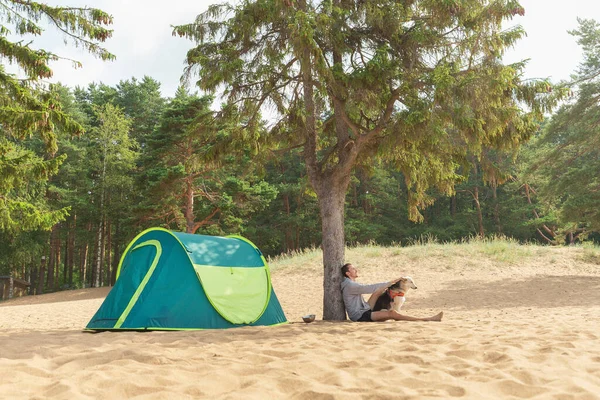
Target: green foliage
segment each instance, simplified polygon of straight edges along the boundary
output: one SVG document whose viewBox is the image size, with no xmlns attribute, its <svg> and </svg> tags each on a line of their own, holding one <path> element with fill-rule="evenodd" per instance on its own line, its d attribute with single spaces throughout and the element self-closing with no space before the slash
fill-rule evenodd
<svg viewBox="0 0 600 400">
<path fill-rule="evenodd" d="M 45 185 L 51 175 L 56 173 L 60 164 L 64 161 L 64 157 L 59 157 L 48 160 L 44 160 L 36 155 L 33 151 L 23 148 L 18 144 L 5 138 L 0 137 L 0 193 L 0 231 L 8 232 L 29 231 L 37 229 L 48 229 L 57 222 L 63 219 L 66 214 L 67 209 L 55 210 L 50 210 L 45 201 Z"/>
<path fill-rule="evenodd" d="M 90 165 L 97 190 L 106 193 L 117 193 L 132 187 L 133 181 L 129 174 L 134 168 L 137 156 L 137 143 L 129 135 L 131 121 L 124 115 L 122 110 L 108 103 L 102 106 L 94 106 L 95 119 L 99 122 L 99 126 L 91 128 L 87 136 L 88 144 L 87 161 Z"/>
<path fill-rule="evenodd" d="M 166 100 L 161 96 L 160 89 L 160 83 L 151 77 L 144 76 L 141 82 L 134 78 L 130 80 L 122 81 L 116 86 L 116 95 L 113 102 L 121 108 L 125 114 L 131 121 L 131 137 L 143 146 L 145 143 L 145 138 L 150 135 L 159 124 L 161 115 L 165 107 Z"/>
<path fill-rule="evenodd" d="M 478 234 L 478 220 L 473 198 L 467 190 L 479 185 L 479 198 L 485 235 L 502 235 L 523 242 L 538 241 L 547 243 L 536 230 L 544 224 L 554 227 L 555 221 L 534 195 L 529 205 L 520 181 L 513 180 L 497 186 L 496 201 L 493 195 L 494 188 L 490 185 L 484 185 L 481 174 L 470 173 L 467 180 L 456 186 L 456 195 L 448 197 L 438 191 L 430 190 L 428 195 L 436 201 L 423 211 L 423 222 L 417 224 L 408 220 L 407 193 L 404 177 L 385 162 L 376 162 L 368 168 L 361 167 L 354 170 L 346 198 L 345 211 L 345 244 L 350 245 L 376 243 L 383 245 L 400 244 L 412 244 L 425 238 L 441 242 L 458 241 Z M 278 196 L 264 211 L 260 211 L 247 221 L 246 233 L 268 255 L 273 256 L 283 253 L 290 253 L 319 246 L 321 242 L 321 231 L 319 227 L 319 212 L 315 196 L 307 180 L 305 167 L 298 152 L 291 152 L 282 156 L 267 165 L 265 179 L 278 188 Z M 540 218 L 535 217 L 534 210 L 539 212 Z M 518 174 L 514 169 L 511 173 Z"/>
<path fill-rule="evenodd" d="M 40 259 L 40 255 L 43 254 L 45 242 L 47 238 L 46 232 L 36 231 L 30 231 L 28 232 L 22 232 L 15 234 L 4 232 L 0 232 L 0 240 L 2 240 L 3 246 L 0 246 L 0 275 L 8 275 L 13 273 L 18 266 L 27 265 L 34 263 L 38 263 Z"/>
<path fill-rule="evenodd" d="M 42 49 L 37 50 L 22 41 L 11 41 L 8 35 L 22 36 L 28 34 L 39 36 L 44 32 L 38 22 L 45 20 L 47 24 L 63 33 L 70 42 L 103 59 L 115 58 L 98 44 L 111 36 L 111 31 L 103 27 L 113 22 L 111 17 L 100 10 L 91 8 L 55 7 L 43 3 L 14 0 L 1 0 L 0 17 L 3 23 L 0 29 L 0 55 L 10 63 L 15 65 L 25 76 L 24 80 L 6 72 L 4 66 L 0 66 L 0 118 L 2 125 L 0 140 L 0 224 L 0 230 L 9 231 L 47 229 L 65 217 L 67 209 L 53 210 L 44 202 L 44 187 L 50 176 L 56 173 L 64 157 L 52 158 L 57 150 L 57 132 L 64 132 L 72 135 L 81 134 L 83 127 L 62 110 L 57 89 L 51 85 L 40 84 L 38 80 L 51 77 L 52 71 L 47 63 L 61 58 L 55 54 Z M 39 150 L 42 156 L 23 146 L 23 139 L 37 137 L 43 141 L 45 147 Z"/>
<path fill-rule="evenodd" d="M 321 181 L 332 177 L 344 182 L 352 165 L 366 164 L 375 151 L 391 161 L 403 174 L 408 191 L 408 209 L 411 220 L 423 221 L 419 210 L 432 204 L 433 198 L 427 194 L 430 187 L 452 195 L 454 184 L 464 178 L 456 173 L 458 167 L 476 160 L 489 148 L 514 149 L 527 140 L 537 128 L 537 121 L 565 92 L 550 92 L 548 82 L 524 82 L 520 80 L 523 63 L 504 65 L 500 62 L 503 52 L 524 34 L 521 28 L 502 29 L 502 22 L 524 12 L 516 1 L 504 2 L 473 1 L 467 2 L 356 2 L 280 2 L 263 0 L 212 6 L 191 24 L 174 27 L 174 34 L 195 40 L 198 46 L 188 51 L 186 76 L 189 80 L 197 74 L 199 87 L 210 92 L 224 86 L 228 104 L 238 106 L 242 115 L 251 120 L 259 118 L 262 105 L 271 104 L 282 117 L 271 131 L 272 137 L 259 139 L 282 146 L 303 143 L 309 175 L 316 192 L 324 194 L 332 186 Z"/>
<path fill-rule="evenodd" d="M 579 29 L 570 32 L 578 38 L 578 42 L 583 48 L 584 60 L 581 64 L 572 84 L 578 87 L 576 101 L 564 105 L 551 119 L 536 142 L 534 152 L 528 161 L 529 178 L 535 183 L 542 201 L 555 212 L 563 233 L 569 233 L 584 236 L 591 231 L 600 230 L 600 149 L 600 132 L 598 128 L 598 121 L 600 117 L 600 109 L 597 99 L 600 94 L 600 60 L 600 25 L 594 20 L 579 20 Z"/>
<path fill-rule="evenodd" d="M 265 208 L 248 219 L 245 229 L 245 233 L 265 254 L 273 256 L 283 253 L 289 253 L 307 248 L 319 246 L 321 236 L 321 232 L 319 228 L 319 213 L 315 195 L 311 188 L 306 175 L 306 170 L 301 155 L 296 150 L 283 154 L 279 157 L 268 162 L 265 168 L 265 179 L 277 192 L 277 197 L 272 201 Z"/>
<path fill-rule="evenodd" d="M 209 107 L 213 97 L 190 95 L 181 87 L 162 115 L 158 129 L 150 136 L 146 136 L 147 146 L 142 162 L 144 173 L 139 177 L 147 196 L 137 209 L 138 218 L 145 224 L 156 224 L 189 232 L 200 232 L 212 234 L 221 234 L 225 232 L 241 232 L 248 216 L 266 207 L 277 194 L 274 188 L 251 174 L 252 167 L 244 149 L 238 150 L 232 138 L 238 129 L 225 117 L 217 119 Z"/>
<path fill-rule="evenodd" d="M 112 16 L 98 9 L 83 7 L 57 7 L 38 2 L 15 0 L 2 0 L 2 17 L 5 22 L 13 26 L 16 34 L 21 36 L 27 34 L 38 36 L 44 31 L 38 23 L 43 20 L 64 34 L 66 39 L 76 47 L 80 47 L 104 60 L 115 59 L 113 55 L 99 45 L 98 42 L 103 42 L 112 36 L 112 31 L 103 27 L 113 23 Z M 59 59 L 58 55 L 41 50 L 33 50 L 20 42 L 10 43 L 4 37 L 11 30 L 3 25 L 2 40 L 7 42 L 6 46 L 13 51 L 3 50 L 3 53 L 13 61 L 20 65 L 30 77 L 49 77 L 53 74 L 46 64 L 50 60 Z"/>
</svg>

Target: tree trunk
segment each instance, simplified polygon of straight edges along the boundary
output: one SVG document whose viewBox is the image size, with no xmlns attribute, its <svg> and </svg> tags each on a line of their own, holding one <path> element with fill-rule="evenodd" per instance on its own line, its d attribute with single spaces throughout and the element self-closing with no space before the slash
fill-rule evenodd
<svg viewBox="0 0 600 400">
<path fill-rule="evenodd" d="M 52 246 L 50 248 L 50 253 L 48 261 L 48 266 L 46 270 L 46 285 L 50 292 L 51 291 L 53 290 L 54 282 L 54 262 L 55 258 L 53 253 Z"/>
<path fill-rule="evenodd" d="M 556 239 L 555 241 L 556 233 L 545 224 L 542 224 L 542 226 L 546 232 L 550 235 L 550 237 L 546 236 L 540 229 L 541 228 L 536 228 L 537 232 L 547 241 L 552 244 L 557 244 Z M 530 193 L 531 191 L 536 192 L 526 183 L 524 184 L 526 199 L 527 197 L 528 204 L 532 205 L 531 195 Z M 533 208 L 533 213 L 536 219 L 540 218 L 535 208 Z"/>
<path fill-rule="evenodd" d="M 195 228 L 194 205 L 194 191 L 192 179 L 188 177 L 186 184 L 187 185 L 186 192 L 186 198 L 185 196 L 186 203 L 185 207 L 186 229 L 186 233 L 194 233 Z"/>
<path fill-rule="evenodd" d="M 80 279 L 82 287 L 85 288 L 86 283 L 87 265 L 87 261 L 89 248 L 89 244 L 86 242 L 81 254 L 80 263 Z"/>
<path fill-rule="evenodd" d="M 103 233 L 105 218 L 104 205 L 105 207 L 105 196 L 106 192 L 105 185 L 107 165 L 107 145 L 105 142 L 104 145 L 102 167 L 101 184 L 99 189 L 100 191 L 100 200 L 99 209 L 100 215 L 96 245 L 96 261 L 93 273 L 93 278 L 92 287 L 100 287 L 100 283 L 102 270 L 103 240 Z"/>
<path fill-rule="evenodd" d="M 456 216 L 457 204 L 457 199 L 456 195 L 454 195 L 451 197 L 450 210 L 451 216 L 454 220 L 455 214 Z"/>
<path fill-rule="evenodd" d="M 89 274 L 87 281 L 89 287 L 94 287 L 95 280 L 96 274 L 96 265 L 98 257 L 97 238 L 97 231 L 94 231 L 94 237 L 93 244 L 90 244 L 90 249 L 88 257 L 88 265 L 90 266 L 88 274 Z"/>
<path fill-rule="evenodd" d="M 290 221 L 290 216 L 291 212 L 290 207 L 289 196 L 287 193 L 282 195 L 285 214 L 287 219 L 284 226 L 284 234 L 285 252 L 287 253 L 291 252 L 294 247 L 293 230 L 292 232 L 293 227 Z"/>
<path fill-rule="evenodd" d="M 30 264 L 30 266 L 28 270 L 28 279 L 27 279 L 30 283 L 29 289 L 28 292 L 29 295 L 33 295 L 35 294 L 37 271 L 37 266 L 34 264 Z"/>
<path fill-rule="evenodd" d="M 100 287 L 100 277 L 102 269 L 102 258 L 103 236 L 103 218 L 101 216 L 97 233 L 96 248 L 96 255 L 93 284 L 92 287 Z"/>
<path fill-rule="evenodd" d="M 110 255 L 112 251 L 112 227 L 109 219 L 106 223 L 106 241 L 105 252 L 103 257 L 106 263 L 106 275 L 104 279 L 104 286 L 110 286 L 110 277 L 112 276 L 112 272 L 113 266 L 111 262 Z"/>
<path fill-rule="evenodd" d="M 55 249 L 55 278 L 53 288 L 54 291 L 58 291 L 59 288 L 60 278 L 61 252 L 62 244 L 61 246 L 60 232 L 58 228 L 57 230 L 55 240 L 56 240 Z"/>
<path fill-rule="evenodd" d="M 498 234 L 502 234 L 502 228 L 500 220 L 499 208 L 499 204 L 497 196 L 497 185 L 494 183 L 492 186 L 492 190 L 494 206 L 494 219 L 496 226 L 497 232 Z"/>
<path fill-rule="evenodd" d="M 479 190 L 478 186 L 475 186 L 474 189 L 473 196 L 477 212 L 479 229 L 479 235 L 482 239 L 485 235 L 484 230 L 482 213 L 480 204 L 479 199 Z"/>
<path fill-rule="evenodd" d="M 56 257 L 55 258 L 56 248 L 56 244 L 57 226 L 59 225 L 53 225 L 50 235 L 50 247 L 48 265 L 47 272 L 46 270 L 47 276 L 46 280 L 48 289 L 51 291 L 53 290 L 55 278 L 54 270 Z"/>
<path fill-rule="evenodd" d="M 319 197 L 320 212 L 322 225 L 322 243 L 324 270 L 324 289 L 323 318 L 326 320 L 344 320 L 346 317 L 345 310 L 340 287 L 342 279 L 341 268 L 345 261 L 344 213 L 344 204 L 347 186 L 342 183 L 336 183 L 324 181 L 320 186 L 326 189 L 320 191 Z"/>
<path fill-rule="evenodd" d="M 46 265 L 46 257 L 42 255 L 42 258 L 39 272 L 38 285 L 36 294 L 41 295 L 39 294 L 43 294 L 44 284 L 44 280 Z"/>
<path fill-rule="evenodd" d="M 14 281 L 12 275 L 9 275 L 8 295 L 8 299 L 12 299 L 14 295 Z M 3 300 L 3 298 L 0 298 L 0 300 Z"/>
<path fill-rule="evenodd" d="M 298 250 L 302 248 L 301 236 L 302 230 L 300 224 L 296 221 L 294 224 L 294 232 L 292 235 L 292 241 L 294 245 L 293 249 Z M 300 190 L 296 198 L 296 210 L 300 210 L 304 204 L 302 195 Z M 313 234 L 312 232 L 308 233 L 312 236 Z M 309 242 L 312 244 L 312 240 Z M 301 177 L 304 178 L 304 176 Z"/>
<path fill-rule="evenodd" d="M 111 286 L 114 286 L 116 281 L 116 275 L 120 261 L 121 256 L 120 253 L 120 242 L 119 244 L 120 236 L 120 223 L 121 222 L 117 221 L 115 229 L 115 233 L 114 237 L 116 242 L 114 246 L 113 263 L 112 261 L 113 267 L 111 271 L 111 278 L 110 282 Z"/>
<path fill-rule="evenodd" d="M 74 260 L 75 254 L 75 232 L 77 224 L 77 214 L 73 214 L 73 219 L 69 233 L 69 246 L 68 271 L 68 282 L 70 287 L 74 286 L 73 285 Z"/>
<path fill-rule="evenodd" d="M 85 288 L 87 283 L 88 263 L 89 255 L 89 243 L 90 242 L 86 241 L 82 254 L 81 261 L 81 279 L 82 287 Z M 87 231 L 91 234 L 87 237 L 91 237 L 92 227 L 92 223 L 88 222 L 87 227 Z"/>
<path fill-rule="evenodd" d="M 63 284 L 68 285 L 68 263 L 70 248 L 69 250 L 70 236 L 70 224 L 68 220 L 65 224 L 66 230 L 66 235 L 64 245 L 64 259 L 62 271 L 63 275 Z"/>
<path fill-rule="evenodd" d="M 108 237 L 109 227 L 109 223 L 106 217 L 104 217 L 103 227 L 102 232 L 102 244 L 100 256 L 101 258 L 100 279 L 100 283 L 98 287 L 104 286 L 106 280 L 105 278 L 106 274 L 105 272 L 108 267 L 108 263 L 106 263 L 106 250 L 108 245 L 109 235 Z"/>
<path fill-rule="evenodd" d="M 349 143 L 348 129 L 342 118 L 344 104 L 338 99 L 333 99 L 336 128 L 338 156 L 338 163 L 334 166 L 322 165 L 317 158 L 317 137 L 316 110 L 314 94 L 311 51 L 308 44 L 303 51 L 300 59 L 305 120 L 304 131 L 306 141 L 304 145 L 304 157 L 309 178 L 318 198 L 322 225 L 322 242 L 324 273 L 324 284 L 323 319 L 328 320 L 346 320 L 346 315 L 340 285 L 342 279 L 341 268 L 344 263 L 345 242 L 344 237 L 344 209 L 345 195 L 349 185 L 351 168 L 356 157 L 357 153 L 355 142 Z M 307 7 L 306 0 L 298 0 L 298 9 L 306 11 Z M 341 62 L 341 56 L 333 52 L 334 64 Z"/>
</svg>

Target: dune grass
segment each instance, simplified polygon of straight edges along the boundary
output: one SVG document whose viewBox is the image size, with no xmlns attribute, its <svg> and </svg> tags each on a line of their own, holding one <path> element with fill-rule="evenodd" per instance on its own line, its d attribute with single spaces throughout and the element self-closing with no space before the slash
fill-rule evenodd
<svg viewBox="0 0 600 400">
<path fill-rule="evenodd" d="M 425 236 L 411 241 L 406 245 L 395 244 L 388 246 L 371 243 L 346 248 L 346 261 L 363 266 L 385 263 L 399 264 L 426 263 L 445 265 L 449 269 L 460 269 L 466 267 L 482 267 L 493 265 L 497 267 L 508 266 L 521 266 L 535 263 L 564 264 L 582 263 L 600 266 L 600 246 L 588 243 L 572 246 L 550 246 L 526 243 L 520 243 L 514 239 L 498 236 L 486 238 L 473 237 L 459 241 L 442 243 L 432 236 Z M 273 271 L 284 270 L 288 272 L 296 270 L 300 273 L 307 270 L 322 270 L 322 251 L 318 248 L 313 248 L 269 258 L 268 262 Z"/>
<path fill-rule="evenodd" d="M 581 246 L 582 252 L 579 258 L 584 262 L 592 264 L 600 265 L 600 246 L 596 246 L 588 243 L 586 243 Z"/>
</svg>

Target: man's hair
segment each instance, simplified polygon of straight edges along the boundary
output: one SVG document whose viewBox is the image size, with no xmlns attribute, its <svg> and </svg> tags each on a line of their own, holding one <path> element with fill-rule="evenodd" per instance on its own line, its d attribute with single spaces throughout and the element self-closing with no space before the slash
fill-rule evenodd
<svg viewBox="0 0 600 400">
<path fill-rule="evenodd" d="M 342 266 L 341 270 L 343 277 L 346 277 L 346 273 L 348 272 L 349 268 L 351 265 L 351 263 L 347 263 Z"/>
</svg>

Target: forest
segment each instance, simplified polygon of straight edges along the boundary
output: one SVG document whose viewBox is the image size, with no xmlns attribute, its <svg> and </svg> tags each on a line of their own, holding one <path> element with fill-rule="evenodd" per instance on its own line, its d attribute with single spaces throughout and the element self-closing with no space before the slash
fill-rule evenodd
<svg viewBox="0 0 600 400">
<path fill-rule="evenodd" d="M 525 33 L 519 28 L 500 30 L 500 22 L 523 11 L 517 2 L 403 2 L 381 2 L 381 9 L 354 2 L 304 2 L 248 1 L 236 6 L 211 7 L 193 23 L 174 27 L 174 34 L 191 40 L 185 71 L 175 71 L 197 84 L 182 85 L 173 97 L 162 96 L 160 82 L 150 76 L 132 77 L 113 86 L 98 82 L 80 88 L 44 82 L 52 74 L 48 64 L 58 55 L 33 49 L 6 34 L 40 34 L 39 21 L 44 18 L 69 35 L 73 43 L 107 61 L 114 56 L 101 46 L 110 35 L 111 16 L 101 10 L 52 7 L 41 3 L 3 0 L 0 84 L 0 272 L 31 283 L 30 294 L 114 284 L 116 268 L 128 242 L 151 226 L 205 235 L 239 234 L 251 239 L 268 257 L 323 246 L 325 271 L 334 270 L 343 259 L 343 246 L 362 244 L 407 244 L 426 236 L 445 242 L 500 236 L 552 246 L 600 240 L 600 24 L 582 18 L 574 34 L 584 55 L 570 82 L 526 81 L 519 77 L 524 63 L 504 65 L 501 53 Z M 26 78 L 6 72 L 5 63 L 17 64 Z M 325 311 L 326 318 L 337 314 L 336 307 Z"/>
</svg>

